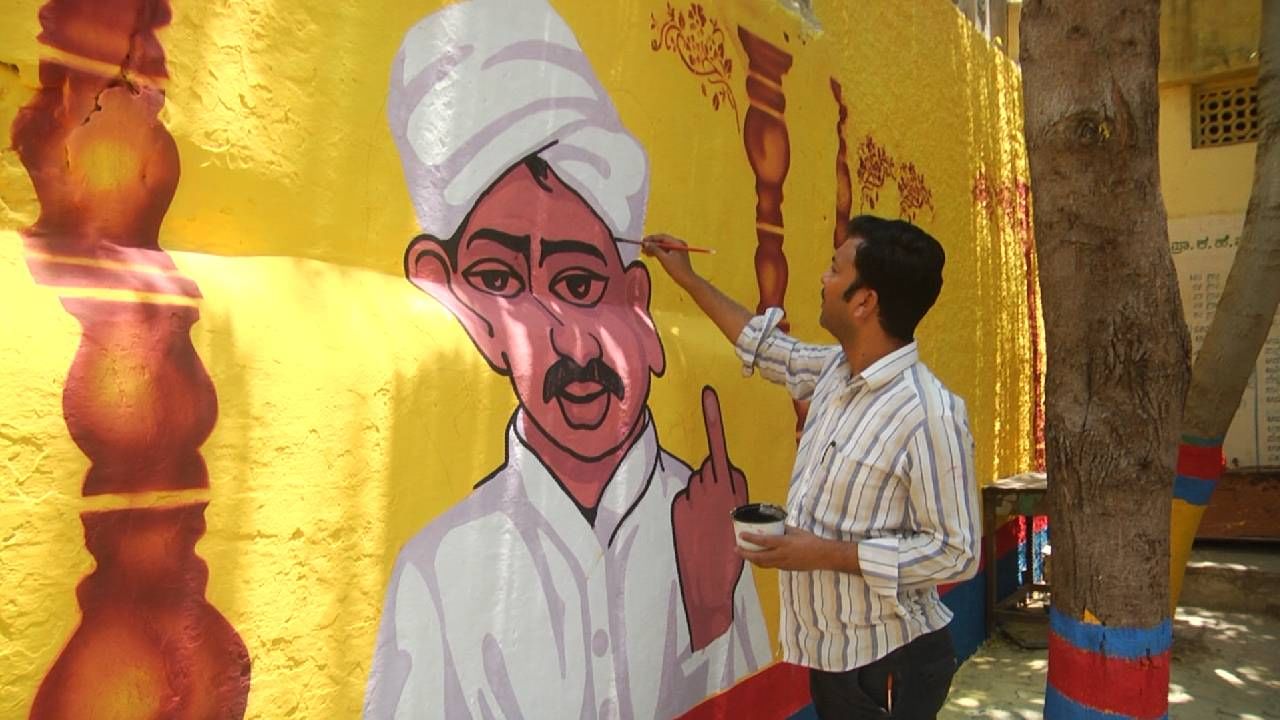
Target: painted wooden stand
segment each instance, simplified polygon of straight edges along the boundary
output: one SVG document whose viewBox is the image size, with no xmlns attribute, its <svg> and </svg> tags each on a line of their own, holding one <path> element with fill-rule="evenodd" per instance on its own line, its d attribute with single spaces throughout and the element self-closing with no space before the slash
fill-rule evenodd
<svg viewBox="0 0 1280 720">
<path fill-rule="evenodd" d="M 1032 517 L 1046 515 L 1047 476 L 1043 473 L 1032 472 L 998 480 L 982 489 L 984 548 L 986 563 L 986 594 L 984 605 L 987 636 L 993 635 L 1002 620 L 1017 621 L 1038 625 L 1043 624 L 1046 634 L 1048 626 L 1048 614 L 1041 608 L 1028 608 L 1024 605 L 1033 592 L 1049 593 L 1050 584 L 1035 581 L 1032 575 Z M 1026 578 L 1007 598 L 997 600 L 998 580 L 996 538 L 998 517 L 1025 517 L 1029 537 L 1015 549 L 1020 560 L 1025 558 Z M 1012 640 L 1025 647 L 1047 648 L 1047 637 L 1041 638 L 1038 629 L 1034 641 L 1010 633 Z"/>
</svg>

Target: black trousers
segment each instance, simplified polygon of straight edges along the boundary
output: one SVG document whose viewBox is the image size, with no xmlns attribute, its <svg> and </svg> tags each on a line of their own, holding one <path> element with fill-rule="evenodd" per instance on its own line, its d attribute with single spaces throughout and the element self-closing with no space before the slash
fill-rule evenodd
<svg viewBox="0 0 1280 720">
<path fill-rule="evenodd" d="M 948 629 L 944 629 L 921 636 L 870 664 L 844 672 L 828 672 L 810 669 L 811 694 L 818 716 L 823 720 L 879 720 L 883 719 L 932 720 L 946 701 L 952 679 L 957 667 L 953 645 Z"/>
</svg>

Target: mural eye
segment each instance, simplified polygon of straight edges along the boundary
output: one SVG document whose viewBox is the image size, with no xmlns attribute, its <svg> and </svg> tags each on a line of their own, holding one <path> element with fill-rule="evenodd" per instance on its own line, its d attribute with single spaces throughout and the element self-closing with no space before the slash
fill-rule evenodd
<svg viewBox="0 0 1280 720">
<path fill-rule="evenodd" d="M 551 280 L 550 289 L 558 298 L 576 305 L 585 306 L 594 306 L 600 300 L 608 286 L 608 279 L 600 274 L 584 268 L 570 268 L 559 273 Z"/>
<path fill-rule="evenodd" d="M 509 265 L 497 260 L 487 259 L 476 262 L 463 271 L 462 275 L 472 287 L 486 293 L 507 298 L 511 298 L 519 294 L 525 289 L 525 283 L 517 271 Z"/>
</svg>

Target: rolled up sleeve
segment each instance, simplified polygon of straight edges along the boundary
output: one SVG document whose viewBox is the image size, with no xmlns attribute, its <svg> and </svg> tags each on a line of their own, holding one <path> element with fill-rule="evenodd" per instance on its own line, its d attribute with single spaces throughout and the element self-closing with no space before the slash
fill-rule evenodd
<svg viewBox="0 0 1280 720">
<path fill-rule="evenodd" d="M 840 346 L 808 344 L 798 341 L 778 328 L 784 316 L 781 308 L 770 308 L 762 315 L 756 316 L 749 321 L 735 343 L 736 352 L 743 364 L 743 374 L 748 377 L 757 371 L 767 380 L 786 386 L 790 395 L 797 400 L 809 399 L 823 370 L 839 354 Z"/>
<path fill-rule="evenodd" d="M 920 529 L 899 536 L 869 539 L 859 542 L 858 553 L 861 571 L 869 586 L 880 595 L 893 596 L 904 590 L 963 580 L 976 574 L 980 549 L 977 488 L 973 472 L 974 447 L 963 403 L 956 398 L 947 411 L 928 418 L 912 436 L 909 451 L 914 459 L 909 472 L 910 511 Z"/>
</svg>

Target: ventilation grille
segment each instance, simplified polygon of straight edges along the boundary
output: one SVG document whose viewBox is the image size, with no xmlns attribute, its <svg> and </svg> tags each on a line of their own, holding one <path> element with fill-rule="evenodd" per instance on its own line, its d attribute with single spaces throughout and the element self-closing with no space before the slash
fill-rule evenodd
<svg viewBox="0 0 1280 720">
<path fill-rule="evenodd" d="M 1194 91 L 1193 148 L 1212 147 L 1258 141 L 1257 79 L 1196 87 Z"/>
</svg>

